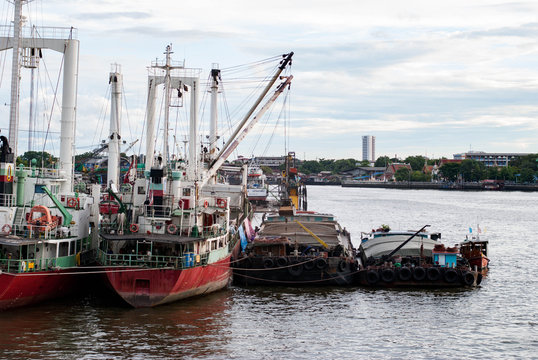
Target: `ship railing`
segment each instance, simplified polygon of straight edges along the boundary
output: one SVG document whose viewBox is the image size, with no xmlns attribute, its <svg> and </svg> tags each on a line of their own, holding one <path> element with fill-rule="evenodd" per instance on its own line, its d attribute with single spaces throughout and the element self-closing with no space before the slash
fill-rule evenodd
<svg viewBox="0 0 538 360">
<path fill-rule="evenodd" d="M 163 205 L 146 205 L 144 208 L 144 215 L 148 217 L 163 217 L 168 218 L 171 216 L 172 208 L 171 204 L 167 204 Z"/>
<path fill-rule="evenodd" d="M 35 38 L 58 39 L 76 39 L 78 36 L 78 31 L 76 28 L 66 27 L 55 27 L 25 26 L 21 28 L 21 37 L 26 38 Z M 9 37 L 13 36 L 13 25 L 4 25 L 0 27 L 0 37 Z"/>
<path fill-rule="evenodd" d="M 70 228 L 58 226 L 52 229 L 49 229 L 43 226 L 33 225 L 14 224 L 11 233 L 17 236 L 27 238 L 48 240 L 53 239 L 64 239 L 72 237 L 69 233 L 77 233 L 77 229 L 73 227 Z"/>
<path fill-rule="evenodd" d="M 51 270 L 57 267 L 57 258 L 43 259 L 20 259 L 0 258 L 0 269 L 2 272 L 13 273 L 31 273 L 39 271 L 47 270 Z"/>
<path fill-rule="evenodd" d="M 11 207 L 13 207 L 14 202 L 14 198 L 13 194 L 0 194 L 0 206 Z"/>
<path fill-rule="evenodd" d="M 197 266 L 204 266 L 208 264 L 209 253 L 202 254 L 186 253 L 175 256 L 169 256 L 150 254 L 152 255 L 132 254 L 111 254 L 99 249 L 99 258 L 102 265 L 107 266 L 120 266 L 136 267 L 159 268 L 164 268 L 185 269 Z"/>
</svg>

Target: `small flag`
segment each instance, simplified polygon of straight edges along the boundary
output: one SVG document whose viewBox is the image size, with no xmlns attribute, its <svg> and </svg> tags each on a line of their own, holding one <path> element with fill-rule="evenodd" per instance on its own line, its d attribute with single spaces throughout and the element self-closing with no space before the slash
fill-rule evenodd
<svg viewBox="0 0 538 360">
<path fill-rule="evenodd" d="M 472 227 L 469 227 L 469 232 L 472 233 Z"/>
</svg>

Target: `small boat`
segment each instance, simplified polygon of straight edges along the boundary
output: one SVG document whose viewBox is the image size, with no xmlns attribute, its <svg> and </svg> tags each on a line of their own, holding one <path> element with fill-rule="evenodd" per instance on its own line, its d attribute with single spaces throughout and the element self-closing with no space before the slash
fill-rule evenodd
<svg viewBox="0 0 538 360">
<path fill-rule="evenodd" d="M 489 263 L 490 261 L 488 257 L 488 240 L 481 240 L 479 236 L 467 236 L 465 241 L 464 241 L 459 244 L 460 254 L 468 261 L 472 268 L 480 272 L 484 275 L 488 273 L 489 267 Z"/>
<path fill-rule="evenodd" d="M 265 182 L 266 178 L 261 168 L 253 157 L 253 159 L 248 166 L 247 187 L 247 196 L 249 201 L 257 205 L 267 205 L 268 188 Z"/>
<path fill-rule="evenodd" d="M 434 288 L 457 287 L 471 287 L 479 285 L 482 279 L 482 274 L 472 268 L 467 260 L 462 257 L 457 246 L 448 248 L 440 243 L 436 244 L 429 255 L 423 255 L 419 249 L 414 254 L 409 251 L 402 255 L 398 252 L 403 248 L 425 229 L 425 227 L 413 234 L 390 252 L 378 258 L 369 257 L 364 267 L 359 270 L 356 275 L 356 284 L 361 286 L 380 287 L 425 287 Z"/>
<path fill-rule="evenodd" d="M 400 230 L 391 230 L 388 225 L 383 224 L 382 226 L 368 233 L 361 233 L 361 238 L 360 253 L 365 264 L 369 258 L 379 258 L 390 253 L 396 247 L 411 236 L 417 232 L 413 230 L 402 231 Z M 441 233 L 437 232 L 428 232 L 424 230 L 417 233 L 411 241 L 407 242 L 405 246 L 399 249 L 397 254 L 404 256 L 421 254 L 425 256 L 431 256 L 434 246 L 440 243 Z"/>
<path fill-rule="evenodd" d="M 254 238 L 242 240 L 243 249 L 242 256 L 234 263 L 234 283 L 241 285 L 271 285 L 290 286 L 351 285 L 353 281 L 353 276 L 359 265 L 355 257 L 355 251 L 352 245 L 349 232 L 336 221 L 334 215 L 305 210 L 306 200 L 302 195 L 306 195 L 296 170 L 288 161 L 285 173 L 289 175 L 284 180 L 285 188 L 280 192 L 284 195 L 278 212 L 265 215 L 259 230 Z M 290 153 L 287 160 L 294 159 L 294 154 Z M 300 205 L 304 210 L 296 210 Z"/>
</svg>

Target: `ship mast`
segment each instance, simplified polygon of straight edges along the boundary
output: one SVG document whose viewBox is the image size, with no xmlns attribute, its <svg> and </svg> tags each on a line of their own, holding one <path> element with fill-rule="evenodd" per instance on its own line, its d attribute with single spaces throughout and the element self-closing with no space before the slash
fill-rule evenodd
<svg viewBox="0 0 538 360">
<path fill-rule="evenodd" d="M 109 82 L 111 85 L 111 104 L 110 131 L 108 149 L 107 184 L 109 188 L 112 188 L 112 184 L 118 187 L 119 183 L 120 147 L 120 141 L 121 137 L 119 133 L 121 129 L 120 114 L 121 116 L 121 109 L 122 79 L 121 68 L 119 64 L 113 64 L 109 77 Z"/>
<path fill-rule="evenodd" d="M 13 41 L 12 45 L 13 49 L 12 65 L 10 111 L 9 134 L 10 143 L 15 160 L 17 156 L 18 134 L 19 106 L 20 80 L 20 59 L 21 37 L 22 18 L 21 14 L 22 10 L 22 4 L 24 0 L 15 0 L 14 2 Z"/>
</svg>

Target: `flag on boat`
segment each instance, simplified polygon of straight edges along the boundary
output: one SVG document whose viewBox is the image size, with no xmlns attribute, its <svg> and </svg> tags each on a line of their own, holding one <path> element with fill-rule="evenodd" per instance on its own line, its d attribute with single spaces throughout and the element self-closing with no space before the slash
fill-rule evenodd
<svg viewBox="0 0 538 360">
<path fill-rule="evenodd" d="M 242 251 L 244 251 L 248 243 L 243 226 L 239 226 L 239 231 L 241 246 Z"/>
</svg>

